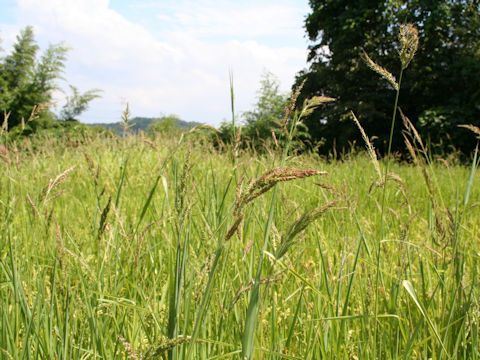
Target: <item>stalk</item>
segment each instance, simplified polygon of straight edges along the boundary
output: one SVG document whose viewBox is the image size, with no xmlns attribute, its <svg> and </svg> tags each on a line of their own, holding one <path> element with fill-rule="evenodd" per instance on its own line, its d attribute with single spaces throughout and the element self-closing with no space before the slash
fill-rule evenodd
<svg viewBox="0 0 480 360">
<path fill-rule="evenodd" d="M 399 56 L 401 63 L 401 69 L 398 84 L 388 71 L 375 63 L 364 53 L 365 60 L 368 66 L 393 85 L 396 90 L 395 102 L 394 106 L 389 140 L 385 167 L 381 209 L 381 238 L 383 239 L 385 235 L 385 227 L 384 218 L 388 170 L 389 170 L 391 150 L 397 110 L 402 78 L 404 71 L 412 60 L 418 48 L 418 44 L 419 40 L 418 31 L 411 23 L 400 26 L 399 41 L 400 45 Z M 377 345 L 378 325 L 377 321 L 378 313 L 378 298 L 379 278 L 381 277 L 380 270 L 381 241 L 379 240 L 377 250 L 376 274 L 375 287 L 375 314 L 374 347 L 373 352 L 376 357 L 377 351 Z M 383 284 L 383 277 L 381 279 Z"/>
<path fill-rule="evenodd" d="M 246 320 L 242 340 L 242 346 L 241 359 L 251 359 L 253 354 L 255 332 L 258 316 L 258 311 L 261 300 L 260 295 L 260 282 L 262 269 L 266 248 L 267 248 L 277 200 L 278 189 L 278 185 L 276 183 L 270 205 L 267 222 L 264 231 L 264 239 L 262 249 L 258 261 L 256 275 L 253 286 L 249 303 L 246 314 Z M 283 167 L 286 161 L 294 132 L 299 121 L 306 110 L 304 106 L 300 115 L 295 115 L 291 124 L 286 145 L 283 150 L 282 156 L 280 162 L 280 167 Z M 294 105 L 300 89 L 292 96 L 292 103 Z M 286 109 L 285 124 L 289 116 L 288 110 Z"/>
<path fill-rule="evenodd" d="M 402 67 L 399 77 L 398 85 L 396 93 L 394 106 L 391 125 L 387 154 L 385 166 L 384 177 L 384 183 L 382 195 L 381 214 L 381 240 L 385 237 L 385 232 L 384 213 L 386 196 L 387 182 L 387 178 L 389 169 L 390 161 L 391 149 L 395 124 L 396 117 L 401 84 L 404 68 Z M 378 294 L 380 271 L 381 242 L 382 241 L 378 241 L 377 252 L 376 272 L 375 283 L 375 315 L 374 348 L 374 354 L 376 354 L 376 347 L 378 331 L 377 314 L 378 316 Z"/>
<path fill-rule="evenodd" d="M 236 167 L 237 155 L 238 157 L 239 138 L 240 134 L 237 131 L 236 125 L 235 106 L 234 88 L 233 77 L 233 72 L 231 69 L 229 72 L 230 100 L 231 100 L 232 125 L 233 129 L 232 148 L 232 162 L 234 169 L 235 178 L 237 181 Z"/>
<path fill-rule="evenodd" d="M 220 235 L 219 238 L 217 247 L 212 265 L 208 275 L 208 279 L 206 287 L 202 295 L 202 299 L 197 313 L 195 317 L 194 327 L 191 335 L 186 358 L 188 359 L 192 358 L 193 347 L 197 341 L 199 332 L 205 313 L 208 308 L 217 268 L 220 259 L 223 253 L 225 242 L 224 237 Z M 232 141 L 233 145 L 232 154 L 233 176 L 235 179 L 235 184 L 238 184 L 238 177 L 236 164 L 238 141 L 236 128 L 235 107 L 234 94 L 233 71 L 229 70 L 229 79 L 232 117 L 233 137 Z"/>
<path fill-rule="evenodd" d="M 233 130 L 233 134 L 235 140 L 236 138 L 236 124 L 235 113 L 234 94 L 234 89 L 233 76 L 233 72 L 231 69 L 229 72 L 230 97 L 231 103 L 232 122 Z"/>
</svg>

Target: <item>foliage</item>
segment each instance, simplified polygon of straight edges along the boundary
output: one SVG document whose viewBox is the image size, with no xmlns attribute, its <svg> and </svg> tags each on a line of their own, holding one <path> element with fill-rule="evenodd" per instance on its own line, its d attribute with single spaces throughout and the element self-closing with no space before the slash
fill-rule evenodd
<svg viewBox="0 0 480 360">
<path fill-rule="evenodd" d="M 260 87 L 257 93 L 257 101 L 252 110 L 244 112 L 242 115 L 245 125 L 242 130 L 244 134 L 252 139 L 265 141 L 272 138 L 272 131 L 277 131 L 283 118 L 284 110 L 289 98 L 289 94 L 281 94 L 279 88 L 280 84 L 277 78 L 271 72 L 265 72 L 260 81 Z"/>
<path fill-rule="evenodd" d="M 148 126 L 146 130 L 148 134 L 165 133 L 171 133 L 179 130 L 180 129 L 177 125 L 177 122 L 181 120 L 177 115 L 172 114 L 170 115 L 162 116 L 158 119 L 154 119 L 152 123 Z"/>
<path fill-rule="evenodd" d="M 81 144 L 85 142 L 89 142 L 88 139 L 98 136 L 103 136 L 110 137 L 114 135 L 102 127 L 83 124 L 75 120 L 57 121 L 53 121 L 47 118 L 40 118 L 33 121 L 27 122 L 23 128 L 20 126 L 16 126 L 7 133 L 3 134 L 2 136 L 5 143 L 12 144 L 23 141 L 27 137 L 33 139 L 31 140 L 41 147 L 46 140 L 51 138 L 64 139 L 70 144 Z"/>
<path fill-rule="evenodd" d="M 475 112 L 471 109 L 466 108 L 462 109 L 446 106 L 439 106 L 425 111 L 420 115 L 417 123 L 420 132 L 424 134 L 430 145 L 430 147 L 439 151 L 445 151 L 451 144 L 455 144 L 455 148 L 450 150 L 460 150 L 466 153 L 470 148 L 471 141 L 470 137 L 470 132 L 466 129 L 458 126 L 466 123 L 466 119 L 474 118 Z"/>
<path fill-rule="evenodd" d="M 313 114 L 306 122 L 312 137 L 317 141 L 323 141 L 322 152 L 328 152 L 334 147 L 340 149 L 349 147 L 351 142 L 361 143 L 360 135 L 352 125 L 349 111 L 354 110 L 368 135 L 376 137 L 375 146 L 382 154 L 386 152 L 390 129 L 388 120 L 391 116 L 391 104 L 395 96 L 395 89 L 390 83 L 373 76 L 361 58 L 362 50 L 371 56 L 374 61 L 398 75 L 401 65 L 397 55 L 400 45 L 397 40 L 398 24 L 409 22 L 418 27 L 420 40 L 418 51 L 402 81 L 401 101 L 403 110 L 415 124 L 422 118 L 420 129 L 425 136 L 435 137 L 437 129 L 426 126 L 431 123 L 436 113 L 447 124 L 449 139 L 444 132 L 440 139 L 446 149 L 450 144 L 469 154 L 476 144 L 471 138 L 465 138 L 465 131 L 454 126 L 457 122 L 476 123 L 480 117 L 480 92 L 477 85 L 480 81 L 480 4 L 474 0 L 443 0 L 439 1 L 421 0 L 410 1 L 402 0 L 364 0 L 360 1 L 346 0 L 310 0 L 311 10 L 305 22 L 307 34 L 315 44 L 311 46 L 309 55 L 310 67 L 300 72 L 297 77 L 297 84 L 307 78 L 302 97 L 307 98 L 313 95 L 324 94 L 337 98 L 337 102 L 326 105 L 321 114 Z M 399 126 L 394 137 L 393 150 L 404 150 Z"/>
<path fill-rule="evenodd" d="M 147 117 L 135 117 L 131 119 L 133 125 L 130 130 L 134 133 L 138 133 L 138 131 L 147 131 L 148 127 L 159 118 Z M 114 122 L 112 123 L 97 123 L 91 126 L 99 126 L 115 132 L 120 135 L 122 134 L 122 128 L 119 122 Z M 190 122 L 178 119 L 175 124 L 178 128 L 190 129 L 201 124 L 197 122 Z"/>
<path fill-rule="evenodd" d="M 59 119 L 64 121 L 69 120 L 78 120 L 77 117 L 82 113 L 87 110 L 90 102 L 95 99 L 100 97 L 99 92 L 101 90 L 95 89 L 89 90 L 82 94 L 78 90 L 77 88 L 70 84 L 70 88 L 72 92 L 72 95 L 66 98 L 66 103 L 63 107 L 59 117 Z"/>
<path fill-rule="evenodd" d="M 51 125 L 56 116 L 49 109 L 54 91 L 59 89 L 57 81 L 63 79 L 62 74 L 65 66 L 66 56 L 68 49 L 64 44 L 50 45 L 38 59 L 39 46 L 35 42 L 32 26 L 27 26 L 18 36 L 12 52 L 0 60 L 0 111 L 4 114 L 9 114 L 8 125 L 10 129 L 20 125 L 23 127 L 28 120 L 39 123 L 31 126 L 31 129 L 42 128 Z M 87 108 L 88 102 L 98 97 L 97 90 L 91 90 L 82 95 L 72 86 L 73 95 L 67 99 L 67 104 L 62 111 L 61 120 L 72 120 Z M 35 111 L 35 117 L 31 116 Z"/>
<path fill-rule="evenodd" d="M 241 116 L 243 124 L 238 130 L 240 133 L 238 137 L 241 146 L 246 147 L 250 147 L 260 150 L 274 146 L 283 146 L 288 136 L 285 130 L 284 123 L 284 116 L 285 108 L 288 104 L 290 94 L 280 92 L 280 84 L 278 78 L 270 72 L 265 72 L 262 76 L 260 82 L 260 86 L 257 92 L 257 99 L 252 110 L 243 112 Z M 291 145 L 292 149 L 297 150 L 305 147 L 305 142 L 310 140 L 310 136 L 308 130 L 303 123 L 297 123 L 296 130 Z M 234 130 L 232 122 L 222 122 L 219 129 L 221 134 L 214 134 L 214 143 L 217 143 L 217 139 L 224 143 L 230 143 L 235 137 Z M 289 128 L 293 115 L 286 120 L 288 124 L 285 128 Z"/>
<path fill-rule="evenodd" d="M 246 138 L 254 147 L 259 148 L 265 144 L 268 146 L 273 143 L 283 147 L 287 138 L 286 129 L 281 127 L 284 120 L 285 107 L 288 105 L 290 94 L 286 93 L 281 93 L 279 89 L 280 85 L 279 80 L 271 72 L 265 72 L 260 81 L 260 87 L 257 92 L 257 101 L 253 109 L 242 114 L 245 125 L 242 129 L 242 133 Z M 307 127 L 300 121 L 296 126 L 294 137 L 292 139 L 291 148 L 295 150 L 303 149 L 310 138 Z M 292 121 L 293 114 L 287 119 L 288 123 Z"/>
</svg>

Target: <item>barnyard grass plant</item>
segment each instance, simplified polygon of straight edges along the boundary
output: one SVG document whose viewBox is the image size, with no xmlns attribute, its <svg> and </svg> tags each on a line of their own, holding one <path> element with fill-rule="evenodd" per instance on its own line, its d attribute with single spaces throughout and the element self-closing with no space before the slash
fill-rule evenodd
<svg viewBox="0 0 480 360">
<path fill-rule="evenodd" d="M 295 154 L 290 142 L 304 116 L 333 98 L 314 97 L 295 111 L 298 90 L 293 94 L 280 127 L 288 140 L 259 155 L 247 150 L 223 152 L 199 137 L 199 128 L 178 136 L 147 138 L 141 134 L 122 137 L 91 136 L 76 144 L 51 136 L 4 142 L 0 151 L 0 294 L 0 359 L 9 359 L 367 359 L 479 359 L 479 293 L 480 190 L 478 184 L 478 154 L 474 153 L 470 166 L 433 157 L 406 114 L 401 114 L 404 139 L 411 158 L 408 163 L 395 162 L 391 156 L 379 160 L 368 136 L 357 121 L 368 151 L 352 153 L 342 161 L 326 161 L 312 153 Z M 414 59 L 416 44 L 414 26 L 405 26 L 400 55 L 402 70 Z M 466 125 L 478 137 L 478 124 Z M 129 124 L 129 113 L 124 112 L 124 123 Z"/>
</svg>

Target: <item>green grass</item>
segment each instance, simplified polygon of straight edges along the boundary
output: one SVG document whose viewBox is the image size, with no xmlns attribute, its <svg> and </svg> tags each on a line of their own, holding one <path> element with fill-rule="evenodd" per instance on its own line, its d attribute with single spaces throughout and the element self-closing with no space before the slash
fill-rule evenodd
<svg viewBox="0 0 480 360">
<path fill-rule="evenodd" d="M 415 165 L 390 162 L 389 171 L 399 175 L 385 187 L 385 207 L 382 215 L 383 187 L 375 185 L 379 178 L 369 158 L 363 154 L 348 154 L 343 161 L 326 161 L 310 154 L 286 157 L 284 167 L 328 171 L 326 175 L 278 183 L 277 201 L 272 203 L 272 189 L 245 206 L 241 236 L 224 239 L 235 218 L 236 187 L 242 178 L 245 184 L 280 163 L 281 153 L 253 157 L 250 153 L 240 153 L 234 173 L 229 153 L 218 152 L 187 134 L 180 144 L 178 139 L 156 138 L 152 146 L 139 136 L 122 139 L 93 139 L 73 148 L 54 140 L 32 145 L 27 140 L 5 155 L 11 160 L 0 162 L 0 315 L 0 359 L 94 359 L 133 358 L 210 359 L 240 358 L 247 311 L 253 289 L 257 286 L 260 300 L 253 330 L 253 359 L 477 359 L 479 355 L 479 265 L 480 217 L 478 175 L 470 167 L 437 161 Z M 336 199 L 340 201 L 295 237 L 293 246 L 278 260 L 274 253 L 300 215 Z M 272 223 L 263 254 L 265 233 L 270 213 Z M 50 180 L 74 166 L 72 171 L 51 184 Z M 335 191 L 318 186 L 315 182 L 328 183 Z M 432 184 L 428 185 L 422 169 L 428 172 Z M 254 282 L 260 264 L 258 287 Z"/>
</svg>

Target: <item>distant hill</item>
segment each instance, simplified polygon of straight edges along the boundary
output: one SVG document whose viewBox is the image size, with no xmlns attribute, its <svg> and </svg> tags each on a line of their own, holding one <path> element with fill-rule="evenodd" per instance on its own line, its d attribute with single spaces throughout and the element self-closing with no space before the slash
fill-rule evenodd
<svg viewBox="0 0 480 360">
<path fill-rule="evenodd" d="M 136 124 L 129 129 L 136 134 L 139 130 L 145 131 L 152 122 L 160 118 L 136 117 L 131 120 L 131 124 Z M 113 123 L 101 123 L 87 124 L 93 126 L 98 126 L 103 127 L 109 130 L 115 131 L 118 135 L 122 135 L 123 130 L 121 126 L 121 122 L 117 122 Z M 182 120 L 177 120 L 175 124 L 178 127 L 187 129 L 192 128 L 201 124 L 197 122 L 189 122 Z"/>
</svg>

